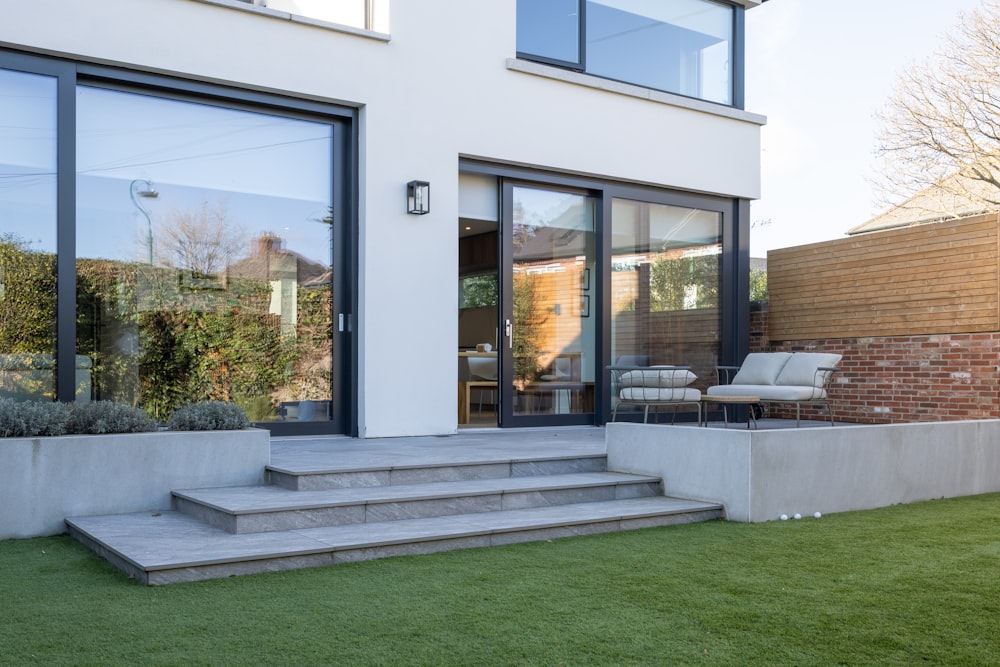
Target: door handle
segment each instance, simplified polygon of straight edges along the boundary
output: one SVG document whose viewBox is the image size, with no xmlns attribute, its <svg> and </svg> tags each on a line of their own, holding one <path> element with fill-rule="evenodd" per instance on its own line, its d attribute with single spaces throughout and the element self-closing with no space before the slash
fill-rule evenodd
<svg viewBox="0 0 1000 667">
<path fill-rule="evenodd" d="M 506 319 L 504 328 L 506 336 L 508 340 L 508 344 L 509 350 L 513 348 L 512 332 L 513 330 L 512 322 L 510 319 Z"/>
</svg>

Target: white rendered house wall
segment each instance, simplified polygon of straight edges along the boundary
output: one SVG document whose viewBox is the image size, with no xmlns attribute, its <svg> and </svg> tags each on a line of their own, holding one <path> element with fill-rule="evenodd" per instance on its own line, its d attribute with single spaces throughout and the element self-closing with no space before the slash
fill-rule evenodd
<svg viewBox="0 0 1000 667">
<path fill-rule="evenodd" d="M 467 157 L 731 197 L 757 199 L 760 185 L 759 140 L 762 118 L 740 113 L 714 113 L 708 104 L 671 104 L 669 95 L 636 96 L 634 87 L 597 81 L 600 87 L 587 86 L 587 77 L 553 78 L 508 65 L 515 55 L 515 0 L 391 2 L 389 38 L 375 32 L 366 37 L 194 0 L 8 0 L 0 30 L 0 45 L 82 60 L 348 105 L 360 109 L 359 300 L 354 327 L 359 358 L 359 435 L 371 437 L 448 433 L 456 430 L 457 257 L 458 167 L 460 158 Z M 431 214 L 416 217 L 405 212 L 405 183 L 416 178 L 431 182 Z"/>
</svg>

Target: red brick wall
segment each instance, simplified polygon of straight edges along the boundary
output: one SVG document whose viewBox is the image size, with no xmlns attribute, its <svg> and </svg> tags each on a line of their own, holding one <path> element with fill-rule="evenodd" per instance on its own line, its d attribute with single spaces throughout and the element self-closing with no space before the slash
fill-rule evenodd
<svg viewBox="0 0 1000 667">
<path fill-rule="evenodd" d="M 843 354 L 839 372 L 834 377 L 830 393 L 838 421 L 866 423 L 890 423 L 995 418 L 1000 418 L 1000 392 L 997 381 L 1000 362 L 1000 332 L 784 341 L 769 342 L 767 334 L 767 307 L 765 303 L 762 309 L 752 309 L 750 351 L 813 351 Z M 770 415 L 785 417 L 795 413 L 781 406 L 771 406 Z M 825 417 L 825 411 L 810 410 L 809 416 L 815 418 Z"/>
</svg>

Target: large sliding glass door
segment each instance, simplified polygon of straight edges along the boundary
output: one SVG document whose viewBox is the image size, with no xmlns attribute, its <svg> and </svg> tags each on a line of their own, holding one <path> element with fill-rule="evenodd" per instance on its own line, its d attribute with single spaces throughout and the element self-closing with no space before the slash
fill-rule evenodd
<svg viewBox="0 0 1000 667">
<path fill-rule="evenodd" d="M 722 286 L 721 275 L 723 217 L 722 212 L 612 197 L 611 304 L 611 354 L 614 364 L 628 366 L 665 365 L 689 366 L 698 379 L 695 386 L 702 389 L 714 383 L 715 366 L 720 363 L 722 339 Z M 623 406 L 618 415 L 627 419 L 629 410 L 642 412 L 642 406 Z M 617 400 L 613 387 L 611 401 Z"/>
<path fill-rule="evenodd" d="M 737 323 L 744 320 L 748 279 L 747 204 L 733 199 L 638 186 L 468 162 L 468 172 L 496 177 L 500 196 L 498 341 L 499 349 L 500 427 L 605 423 L 617 401 L 617 387 L 613 387 L 608 366 L 680 365 L 689 367 L 697 377 L 691 385 L 702 390 L 715 382 L 715 366 L 732 363 L 746 355 L 748 335 Z M 642 412 L 622 406 L 617 420 L 642 420 Z"/>
<path fill-rule="evenodd" d="M 352 112 L 317 103 L 143 75 L 0 51 L 0 168 L 0 396 L 68 401 L 111 400 L 140 406 L 161 422 L 183 403 L 205 400 L 233 401 L 244 408 L 252 420 L 281 434 L 353 433 L 356 401 L 350 389 L 354 254 L 356 145 Z"/>
<path fill-rule="evenodd" d="M 77 353 L 93 360 L 93 397 L 140 405 L 162 422 L 181 404 L 202 399 L 237 402 L 255 422 L 330 421 L 332 394 L 332 238 L 331 234 L 332 128 L 329 124 L 81 85 L 77 91 Z"/>
<path fill-rule="evenodd" d="M 596 199 L 586 193 L 507 183 L 504 188 L 503 282 L 502 305 L 504 328 L 501 377 L 503 425 L 593 423 L 596 370 L 596 323 L 599 308 L 596 269 Z"/>
</svg>

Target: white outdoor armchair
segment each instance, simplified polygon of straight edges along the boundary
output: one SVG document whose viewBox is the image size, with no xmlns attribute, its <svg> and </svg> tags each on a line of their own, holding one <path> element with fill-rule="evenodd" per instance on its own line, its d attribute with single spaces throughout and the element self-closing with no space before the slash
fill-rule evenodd
<svg viewBox="0 0 1000 667">
<path fill-rule="evenodd" d="M 670 406 L 674 408 L 671 423 L 675 420 L 677 407 L 688 405 L 694 406 L 698 414 L 698 422 L 701 423 L 701 391 L 690 386 L 697 378 L 687 366 L 610 366 L 613 406 L 612 421 L 615 421 L 619 407 L 623 405 L 641 405 L 644 409 L 644 424 L 648 421 L 649 407 L 655 407 L 657 413 L 659 407 Z"/>
</svg>

